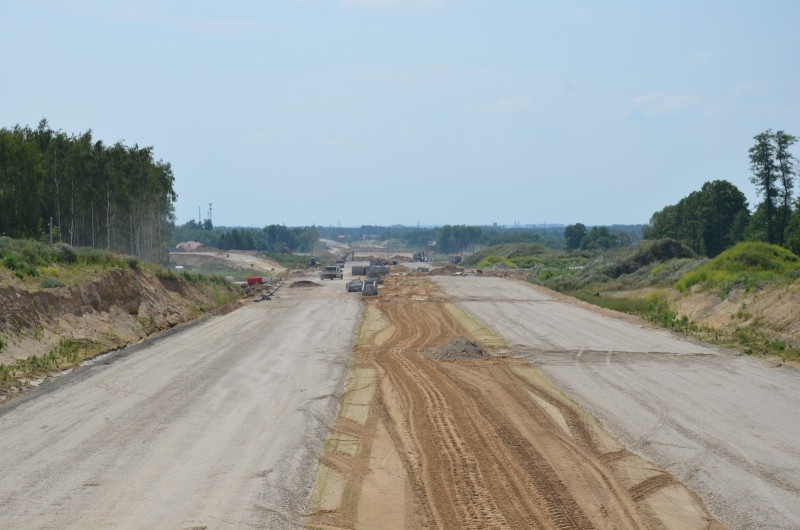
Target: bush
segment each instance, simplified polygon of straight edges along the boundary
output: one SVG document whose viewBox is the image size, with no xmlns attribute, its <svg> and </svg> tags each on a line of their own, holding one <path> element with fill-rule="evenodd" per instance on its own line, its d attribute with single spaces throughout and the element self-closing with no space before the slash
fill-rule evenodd
<svg viewBox="0 0 800 530">
<path fill-rule="evenodd" d="M 186 271 L 180 273 L 180 277 L 189 282 L 197 285 L 202 284 L 206 282 L 206 277 L 198 273 L 194 273 Z"/>
<path fill-rule="evenodd" d="M 27 263 L 19 256 L 11 254 L 6 254 L 3 258 L 3 265 L 14 273 L 18 278 L 22 279 L 26 276 L 34 277 L 38 275 L 38 272 L 34 266 Z"/>
<path fill-rule="evenodd" d="M 674 286 L 679 290 L 684 291 L 695 285 L 701 285 L 705 288 L 718 291 L 724 296 L 736 285 L 743 285 L 746 289 L 750 289 L 762 283 L 773 283 L 793 280 L 800 270 L 800 258 L 782 247 L 758 242 L 749 242 L 739 244 L 682 276 Z"/>
<path fill-rule="evenodd" d="M 49 278 L 44 278 L 41 283 L 42 287 L 45 288 L 55 288 L 64 286 L 64 283 L 63 283 L 56 279 L 48 277 Z"/>
<path fill-rule="evenodd" d="M 60 244 L 56 246 L 61 251 L 61 262 L 68 264 L 74 263 L 77 259 L 77 255 L 74 249 L 70 245 L 66 244 Z"/>
<path fill-rule="evenodd" d="M 162 280 L 177 280 L 179 277 L 177 273 L 173 269 L 169 268 L 159 267 L 155 267 L 155 273 L 156 277 Z"/>
</svg>

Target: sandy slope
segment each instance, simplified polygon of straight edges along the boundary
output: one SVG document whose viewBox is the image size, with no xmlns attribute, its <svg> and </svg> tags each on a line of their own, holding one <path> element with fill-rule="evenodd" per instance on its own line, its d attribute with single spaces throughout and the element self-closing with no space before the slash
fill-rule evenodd
<svg viewBox="0 0 800 530">
<path fill-rule="evenodd" d="M 254 275 L 271 276 L 285 271 L 287 269 L 273 260 L 264 257 L 255 252 L 229 251 L 219 252 L 176 252 L 170 253 L 170 262 L 179 265 L 200 266 L 211 263 L 216 263 L 231 268 L 252 271 Z"/>
</svg>

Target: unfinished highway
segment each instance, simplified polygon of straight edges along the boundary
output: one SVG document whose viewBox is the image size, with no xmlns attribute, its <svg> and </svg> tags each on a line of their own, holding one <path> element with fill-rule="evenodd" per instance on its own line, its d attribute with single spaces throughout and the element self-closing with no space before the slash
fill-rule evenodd
<svg viewBox="0 0 800 530">
<path fill-rule="evenodd" d="M 550 293 L 513 280 L 470 277 L 415 277 L 405 275 L 389 277 L 376 298 L 345 292 L 343 280 L 321 282 L 314 276 L 289 280 L 272 300 L 250 305 L 103 358 L 0 408 L 0 528 L 415 528 L 419 527 L 664 528 L 794 528 L 800 520 L 800 411 L 800 377 L 795 370 L 737 356 L 562 301 Z M 439 356 L 459 337 L 467 337 L 478 349 L 478 356 Z"/>
</svg>

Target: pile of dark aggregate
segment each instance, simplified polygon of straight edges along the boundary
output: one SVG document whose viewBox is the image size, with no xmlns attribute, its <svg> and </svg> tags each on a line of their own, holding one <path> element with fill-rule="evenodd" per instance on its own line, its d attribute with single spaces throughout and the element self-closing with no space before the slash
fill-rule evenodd
<svg viewBox="0 0 800 530">
<path fill-rule="evenodd" d="M 455 340 L 430 354 L 429 357 L 439 359 L 475 358 L 480 358 L 489 357 L 489 355 L 472 341 L 463 336 L 458 336 Z"/>
</svg>

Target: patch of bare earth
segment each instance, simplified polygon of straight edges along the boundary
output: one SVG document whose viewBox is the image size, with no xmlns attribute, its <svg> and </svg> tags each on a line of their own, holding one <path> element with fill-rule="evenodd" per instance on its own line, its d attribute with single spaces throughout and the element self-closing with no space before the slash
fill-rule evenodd
<svg viewBox="0 0 800 530">
<path fill-rule="evenodd" d="M 306 522 L 311 528 L 721 528 L 695 496 L 666 472 L 624 449 L 591 417 L 569 401 L 526 362 L 497 354 L 507 351 L 504 341 L 483 328 L 457 307 L 428 279 L 409 276 L 390 276 L 378 297 L 365 298 L 362 324 L 355 350 L 353 375 L 342 400 L 340 414 L 324 454 L 314 494 L 314 507 Z"/>
<path fill-rule="evenodd" d="M 254 273 L 278 274 L 286 271 L 286 268 L 275 261 L 264 256 L 255 251 L 237 251 L 233 252 L 227 251 L 212 251 L 208 252 L 170 252 L 170 260 L 173 264 L 186 266 L 199 267 L 206 265 L 219 265 L 233 269 L 246 270 Z"/>
<path fill-rule="evenodd" d="M 800 283 L 787 286 L 770 286 L 747 291 L 742 287 L 735 288 L 724 298 L 705 292 L 694 293 L 678 300 L 678 311 L 688 316 L 693 320 L 716 329 L 757 322 L 774 331 L 800 338 Z"/>
<path fill-rule="evenodd" d="M 31 289 L 19 282 L 10 282 L 0 285 L 0 336 L 4 344 L 0 354 L 0 363 L 11 364 L 17 359 L 47 354 L 64 339 L 80 344 L 96 353 L 117 349 L 151 335 L 195 319 L 202 314 L 215 309 L 216 303 L 198 287 L 190 283 L 170 278 L 160 279 L 150 272 L 121 269 L 109 269 L 98 274 L 95 279 L 76 285 L 45 289 Z"/>
</svg>

